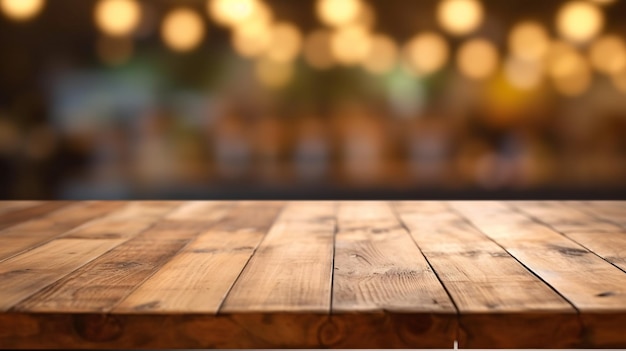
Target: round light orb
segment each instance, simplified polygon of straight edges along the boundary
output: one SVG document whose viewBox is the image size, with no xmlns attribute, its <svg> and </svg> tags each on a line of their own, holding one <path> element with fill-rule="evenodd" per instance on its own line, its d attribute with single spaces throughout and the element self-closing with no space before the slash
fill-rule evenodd
<svg viewBox="0 0 626 351">
<path fill-rule="evenodd" d="M 201 17 L 193 10 L 186 8 L 178 8 L 167 14 L 162 24 L 161 33 L 164 42 L 171 50 L 179 52 L 187 52 L 192 50 L 199 46 L 205 35 L 205 28 Z"/>
<path fill-rule="evenodd" d="M 347 66 L 356 65 L 362 62 L 370 52 L 371 46 L 371 35 L 367 29 L 361 26 L 355 25 L 344 27 L 334 32 L 331 39 L 331 51 L 335 60 L 339 63 Z"/>
<path fill-rule="evenodd" d="M 231 34 L 232 46 L 238 54 L 244 57 L 256 57 L 266 52 L 270 46 L 272 41 L 272 38 L 270 25 L 262 22 L 251 22 L 234 28 Z"/>
<path fill-rule="evenodd" d="M 556 21 L 556 26 L 559 33 L 562 37 L 574 42 L 581 43 L 587 42 L 596 36 L 603 29 L 605 20 L 602 12 L 597 6 L 590 2 L 580 0 L 576 0 L 565 3 L 558 11 Z"/>
<path fill-rule="evenodd" d="M 373 74 L 383 74 L 387 73 L 393 69 L 397 62 L 398 52 L 398 48 L 393 39 L 388 36 L 380 34 L 372 36 L 371 40 L 370 53 L 365 58 L 362 64 L 367 71 Z"/>
<path fill-rule="evenodd" d="M 508 39 L 509 49 L 513 55 L 524 60 L 538 60 L 542 58 L 548 50 L 550 43 L 550 38 L 545 28 L 540 23 L 532 21 L 525 21 L 515 25 L 510 34 Z"/>
<path fill-rule="evenodd" d="M 466 77 L 475 80 L 480 80 L 485 79 L 492 75 L 497 70 L 499 59 L 499 54 L 494 44 L 484 39 L 473 39 L 464 43 L 459 50 L 457 58 L 457 66 L 460 72 Z"/>
<path fill-rule="evenodd" d="M 449 58 L 449 47 L 445 38 L 440 34 L 433 32 L 425 32 L 417 35 L 407 43 L 404 50 L 404 54 L 412 71 L 419 75 L 426 75 L 434 73 L 440 70 L 447 62 Z"/>
<path fill-rule="evenodd" d="M 437 19 L 440 25 L 444 30 L 453 35 L 465 35 L 474 31 L 482 24 L 484 16 L 484 11 L 481 2 L 477 0 L 441 0 L 437 9 Z"/>
<path fill-rule="evenodd" d="M 271 42 L 265 55 L 271 60 L 278 62 L 289 62 L 294 60 L 300 52 L 302 45 L 302 37 L 298 28 L 292 24 L 283 22 L 275 24 L 270 30 Z"/>
<path fill-rule="evenodd" d="M 355 22 L 361 13 L 362 9 L 362 5 L 361 0 L 318 0 L 316 4 L 316 10 L 318 18 L 325 24 L 330 26 L 337 27 L 343 26 Z"/>
<path fill-rule="evenodd" d="M 217 24 L 228 27 L 242 23 L 252 18 L 259 9 L 260 5 L 259 0 L 209 0 L 207 3 L 207 8 L 210 16 Z"/>
<path fill-rule="evenodd" d="M 95 7 L 95 22 L 99 30 L 105 34 L 112 36 L 126 36 L 131 34 L 139 26 L 141 18 L 141 10 L 139 4 L 134 0 L 100 0 Z"/>
<path fill-rule="evenodd" d="M 37 16 L 42 10 L 45 4 L 44 0 L 0 0 L 0 10 L 8 17 L 13 20 L 18 21 L 26 21 L 31 19 Z"/>
<path fill-rule="evenodd" d="M 589 51 L 589 58 L 592 65 L 599 72 L 610 75 L 620 72 L 626 68 L 626 46 L 623 40 L 618 35 L 606 35 L 595 40 L 592 44 Z"/>
<path fill-rule="evenodd" d="M 506 59 L 504 66 L 504 73 L 506 78 L 510 85 L 520 90 L 526 91 L 527 90 L 531 90 L 537 87 L 542 82 L 543 76 L 543 68 L 541 62 L 532 60 L 524 60 L 514 56 L 513 56 Z"/>
<path fill-rule="evenodd" d="M 573 97 L 578 96 L 586 92 L 590 85 L 592 80 L 592 71 L 585 57 L 572 46 L 564 42 L 554 42 L 551 47 L 548 54 L 547 67 L 547 71 L 551 78 L 556 91 L 564 96 Z"/>
</svg>

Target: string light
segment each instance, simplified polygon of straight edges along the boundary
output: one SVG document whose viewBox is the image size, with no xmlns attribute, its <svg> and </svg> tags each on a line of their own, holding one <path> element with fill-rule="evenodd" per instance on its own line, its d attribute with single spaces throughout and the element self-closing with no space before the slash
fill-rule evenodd
<svg viewBox="0 0 626 351">
<path fill-rule="evenodd" d="M 442 0 L 439 4 L 437 10 L 437 19 L 442 28 L 451 34 L 456 35 L 463 35 L 471 33 L 479 27 L 483 21 L 484 13 L 482 5 L 478 0 Z"/>
<path fill-rule="evenodd" d="M 398 49 L 396 44 L 389 36 L 378 34 L 372 37 L 371 42 L 370 51 L 363 61 L 364 68 L 369 72 L 373 74 L 383 74 L 388 72 L 393 69 L 396 63 L 398 54 Z"/>
<path fill-rule="evenodd" d="M 467 77 L 471 79 L 480 80 L 487 78 L 494 73 L 498 65 L 499 56 L 496 48 L 492 43 L 484 39 L 473 39 L 464 43 L 459 50 L 457 60 L 457 65 L 460 72 Z"/>
<path fill-rule="evenodd" d="M 561 42 L 555 42 L 550 49 L 548 55 L 548 72 L 553 82 L 555 89 L 564 96 L 574 97 L 583 94 L 588 88 L 591 83 L 592 77 L 591 70 L 586 60 L 577 50 L 567 43 Z"/>
<path fill-rule="evenodd" d="M 424 32 L 416 36 L 407 43 L 404 52 L 411 69 L 418 75 L 426 75 L 431 74 L 441 69 L 447 63 L 449 56 L 449 50 L 448 45 L 444 37 L 437 33 L 433 32 Z"/>
<path fill-rule="evenodd" d="M 207 7 L 209 14 L 214 21 L 219 24 L 225 26 L 233 26 L 245 22 L 254 16 L 260 5 L 258 0 L 209 0 L 207 3 Z"/>
<path fill-rule="evenodd" d="M 513 55 L 524 60 L 537 60 L 542 58 L 548 50 L 550 39 L 546 30 L 541 24 L 533 21 L 526 21 L 517 24 L 512 30 L 508 41 L 510 50 Z"/>
<path fill-rule="evenodd" d="M 5 15 L 10 18 L 16 21 L 26 21 L 31 19 L 38 15 L 42 10 L 45 4 L 44 0 L 0 0 L 0 8 Z"/>
<path fill-rule="evenodd" d="M 279 23 L 273 26 L 271 30 L 271 42 L 266 55 L 269 59 L 278 62 L 286 62 L 293 61 L 299 53 L 302 46 L 302 37 L 297 27 L 289 23 L 283 23 Z"/>
<path fill-rule="evenodd" d="M 105 34 L 113 36 L 125 36 L 130 34 L 139 26 L 141 15 L 141 11 L 138 3 L 134 0 L 100 0 L 95 9 L 95 21 L 99 29 Z"/>
<path fill-rule="evenodd" d="M 362 62 L 370 52 L 371 44 L 371 39 L 370 34 L 366 28 L 356 25 L 351 25 L 338 30 L 331 36 L 331 51 L 336 61 L 344 65 L 349 66 L 358 64 Z"/>
<path fill-rule="evenodd" d="M 602 73 L 609 74 L 614 74 L 619 72 L 626 68 L 626 46 L 621 38 L 615 35 L 606 35 L 593 42 L 590 48 L 589 57 L 591 63 L 595 69 Z"/>
<path fill-rule="evenodd" d="M 187 52 L 193 50 L 200 44 L 204 37 L 205 33 L 205 29 L 201 17 L 195 12 L 186 8 L 179 8 L 168 13 L 163 22 L 161 30 L 162 37 L 166 45 L 172 50 L 180 52 Z"/>
<path fill-rule="evenodd" d="M 603 14 L 597 6 L 592 3 L 580 0 L 572 1 L 565 4 L 558 10 L 557 17 L 557 28 L 561 36 L 574 42 L 587 42 L 598 34 L 602 29 L 604 25 L 604 18 Z"/>
<path fill-rule="evenodd" d="M 362 5 L 361 0 L 318 0 L 316 6 L 317 15 L 323 23 L 334 27 L 338 27 L 354 23 L 358 18 L 362 10 Z"/>
</svg>

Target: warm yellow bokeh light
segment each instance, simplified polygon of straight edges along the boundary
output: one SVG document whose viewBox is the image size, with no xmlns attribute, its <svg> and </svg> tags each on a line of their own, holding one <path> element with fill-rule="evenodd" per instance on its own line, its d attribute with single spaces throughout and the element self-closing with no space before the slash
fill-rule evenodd
<svg viewBox="0 0 626 351">
<path fill-rule="evenodd" d="M 258 0 L 208 0 L 207 5 L 209 14 L 214 21 L 219 24 L 225 26 L 233 26 L 244 22 L 252 18 L 259 9 L 260 4 Z"/>
<path fill-rule="evenodd" d="M 545 28 L 539 23 L 532 21 L 525 21 L 514 26 L 509 36 L 508 42 L 511 53 L 515 56 L 524 60 L 537 60 L 542 58 L 549 48 L 550 40 L 549 36 Z"/>
<path fill-rule="evenodd" d="M 331 68 L 335 63 L 331 49 L 331 34 L 328 30 L 318 29 L 308 35 L 305 41 L 303 54 L 306 62 L 315 69 L 323 70 Z"/>
<path fill-rule="evenodd" d="M 497 70 L 499 59 L 499 54 L 494 44 L 484 39 L 473 39 L 466 42 L 460 47 L 457 58 L 457 66 L 460 72 L 465 76 L 469 78 L 478 80 L 485 79 L 492 75 Z"/>
<path fill-rule="evenodd" d="M 131 34 L 139 25 L 141 18 L 141 10 L 139 4 L 134 0 L 100 0 L 95 8 L 95 21 L 99 29 L 105 34 L 113 36 L 125 36 Z"/>
<path fill-rule="evenodd" d="M 292 61 L 299 55 L 302 45 L 302 36 L 298 28 L 292 24 L 283 22 L 275 24 L 270 30 L 271 41 L 266 54 L 268 59 L 278 62 L 287 62 Z"/>
<path fill-rule="evenodd" d="M 317 0 L 316 9 L 318 17 L 325 24 L 331 26 L 341 26 L 353 23 L 357 20 L 362 10 L 362 5 L 361 0 Z"/>
<path fill-rule="evenodd" d="M 597 39 L 591 46 L 589 52 L 590 61 L 593 67 L 600 72 L 607 74 L 615 74 L 625 69 L 626 69 L 626 46 L 621 38 L 615 35 L 607 35 Z"/>
<path fill-rule="evenodd" d="M 0 0 L 0 8 L 5 15 L 10 18 L 17 21 L 25 21 L 33 18 L 40 13 L 43 8 L 45 3 L 44 0 Z"/>
<path fill-rule="evenodd" d="M 231 39 L 233 47 L 238 54 L 245 57 L 256 57 L 264 53 L 268 49 L 271 44 L 272 38 L 270 25 L 259 21 L 255 22 L 251 22 L 238 26 L 233 30 Z"/>
<path fill-rule="evenodd" d="M 424 32 L 416 36 L 407 43 L 404 50 L 404 54 L 409 64 L 412 71 L 419 75 L 426 75 L 431 74 L 441 69 L 447 62 L 449 58 L 449 48 L 446 39 L 441 35 L 434 32 Z"/>
<path fill-rule="evenodd" d="M 515 57 L 509 57 L 504 64 L 504 70 L 505 76 L 510 85 L 520 90 L 530 90 L 536 88 L 541 83 L 543 76 L 543 68 L 541 62 L 533 60 L 526 60 Z"/>
<path fill-rule="evenodd" d="M 394 68 L 397 62 L 398 52 L 397 46 L 393 39 L 385 35 L 379 34 L 373 36 L 371 40 L 370 52 L 365 58 L 363 62 L 363 67 L 369 72 L 373 74 L 385 74 Z"/>
<path fill-rule="evenodd" d="M 626 94 L 626 69 L 612 76 L 612 81 L 615 87 L 621 92 L 625 94 Z"/>
<path fill-rule="evenodd" d="M 134 47 L 132 39 L 127 37 L 116 37 L 104 36 L 99 38 L 96 45 L 96 49 L 99 59 L 104 63 L 108 65 L 115 66 L 125 63 L 133 56 L 133 47 Z"/>
<path fill-rule="evenodd" d="M 256 76 L 260 83 L 268 88 L 277 89 L 285 86 L 293 79 L 294 71 L 293 63 L 289 62 L 281 62 L 265 59 L 258 60 L 255 65 L 255 70 Z"/>
<path fill-rule="evenodd" d="M 441 0 L 438 6 L 437 13 L 437 18 L 441 27 L 451 34 L 456 35 L 464 35 L 472 32 L 480 26 L 483 20 L 484 12 L 482 4 L 477 0 Z"/>
<path fill-rule="evenodd" d="M 197 13 L 190 9 L 184 8 L 180 8 L 169 12 L 162 23 L 161 34 L 166 45 L 171 49 L 175 51 L 184 52 L 190 51 L 197 47 L 203 40 L 205 33 L 204 25 L 201 18 Z"/>
<path fill-rule="evenodd" d="M 590 66 L 581 53 L 578 52 L 575 48 L 568 44 L 563 42 L 554 42 L 548 53 L 547 67 L 547 71 L 552 79 L 555 89 L 563 95 L 572 97 L 583 94 L 590 86 L 592 79 L 592 74 Z"/>
<path fill-rule="evenodd" d="M 352 23 L 359 25 L 364 26 L 368 28 L 372 28 L 375 26 L 377 19 L 376 12 L 369 3 L 365 2 L 361 2 L 360 10 L 357 16 Z"/>
<path fill-rule="evenodd" d="M 575 0 L 564 4 L 558 11 L 556 22 L 557 29 L 561 36 L 569 40 L 576 42 L 585 42 L 596 36 L 602 29 L 604 25 L 604 16 L 602 12 L 597 6 L 592 3 L 580 0 Z"/>
<path fill-rule="evenodd" d="M 331 38 L 331 51 L 336 61 L 347 66 L 358 64 L 362 62 L 370 52 L 371 44 L 371 35 L 367 29 L 361 26 L 355 25 L 344 27 L 334 32 Z"/>
</svg>

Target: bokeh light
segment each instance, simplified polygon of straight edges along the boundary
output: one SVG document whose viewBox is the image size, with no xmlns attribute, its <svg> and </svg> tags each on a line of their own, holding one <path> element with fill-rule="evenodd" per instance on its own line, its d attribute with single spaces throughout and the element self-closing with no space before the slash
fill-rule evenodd
<svg viewBox="0 0 626 351">
<path fill-rule="evenodd" d="M 244 24 L 237 27 L 232 31 L 231 36 L 232 44 L 236 52 L 240 55 L 246 57 L 256 57 L 264 53 L 271 44 L 272 38 L 270 25 L 259 21 Z"/>
<path fill-rule="evenodd" d="M 363 61 L 370 52 L 371 44 L 371 36 L 368 30 L 361 26 L 355 25 L 351 25 L 342 28 L 333 33 L 331 40 L 331 51 L 336 61 L 346 66 L 355 65 Z"/>
<path fill-rule="evenodd" d="M 513 56 L 506 59 L 504 66 L 504 71 L 506 78 L 510 85 L 520 90 L 531 90 L 537 87 L 542 82 L 543 76 L 543 70 L 542 63 L 539 61 L 521 59 Z"/>
<path fill-rule="evenodd" d="M 439 23 L 442 28 L 451 34 L 456 35 L 463 35 L 471 33 L 481 25 L 484 15 L 483 5 L 477 0 L 442 0 L 439 4 L 437 10 L 437 18 Z"/>
<path fill-rule="evenodd" d="M 45 4 L 44 0 L 0 0 L 0 10 L 8 17 L 14 20 L 19 21 L 24 21 L 29 20 L 33 18 L 39 14 L 42 10 Z"/>
<path fill-rule="evenodd" d="M 95 21 L 99 29 L 105 34 L 113 36 L 125 36 L 131 34 L 139 25 L 141 18 L 141 10 L 139 4 L 134 0 L 100 0 L 95 9 Z"/>
<path fill-rule="evenodd" d="M 233 26 L 244 22 L 252 18 L 259 9 L 259 0 L 208 0 L 207 5 L 208 11 L 212 19 L 217 23 L 224 26 Z"/>
<path fill-rule="evenodd" d="M 205 35 L 205 28 L 201 17 L 195 12 L 187 8 L 178 8 L 167 14 L 162 24 L 161 32 L 163 40 L 170 49 L 180 52 L 186 52 L 195 49 L 202 41 Z"/>
<path fill-rule="evenodd" d="M 434 32 L 425 32 L 417 35 L 407 43 L 404 50 L 404 54 L 412 71 L 419 75 L 426 75 L 431 74 L 441 69 L 447 62 L 449 58 L 449 48 L 445 38 L 439 34 Z"/>
<path fill-rule="evenodd" d="M 592 74 L 590 66 L 582 54 L 569 44 L 562 42 L 554 42 L 551 47 L 548 54 L 548 73 L 552 79 L 553 84 L 557 92 L 565 96 L 572 97 L 578 96 L 584 93 L 590 86 L 592 79 Z"/>
<path fill-rule="evenodd" d="M 604 25 L 604 16 L 602 12 L 597 6 L 592 3 L 580 0 L 566 2 L 558 11 L 556 22 L 557 29 L 561 36 L 569 40 L 576 42 L 585 42 L 596 36 L 602 29 Z"/>
<path fill-rule="evenodd" d="M 599 38 L 592 43 L 589 52 L 589 58 L 592 65 L 595 69 L 602 73 L 609 74 L 614 74 L 626 69 L 626 46 L 621 38 L 615 35 L 607 35 Z"/>
<path fill-rule="evenodd" d="M 526 60 L 537 60 L 542 58 L 549 48 L 550 40 L 549 36 L 545 28 L 540 23 L 532 21 L 525 21 L 515 25 L 510 33 L 508 41 L 510 52 L 517 57 Z"/>
<path fill-rule="evenodd" d="M 277 89 L 282 88 L 289 84 L 293 78 L 295 71 L 292 62 L 278 62 L 264 58 L 257 61 L 255 65 L 255 71 L 258 81 L 264 86 L 273 89 Z"/>
<path fill-rule="evenodd" d="M 329 30 L 323 29 L 317 29 L 309 34 L 305 40 L 303 52 L 305 61 L 313 68 L 321 70 L 325 70 L 334 66 L 335 62 L 331 48 L 331 34 Z"/>
<path fill-rule="evenodd" d="M 481 80 L 487 78 L 493 74 L 498 67 L 499 55 L 495 45 L 484 39 L 473 39 L 466 42 L 460 47 L 457 58 L 457 66 L 461 74 L 471 79 Z"/>
<path fill-rule="evenodd" d="M 287 62 L 292 61 L 299 55 L 302 45 L 302 36 L 299 30 L 295 25 L 286 22 L 282 22 L 274 25 L 271 29 L 271 41 L 266 54 L 269 59 L 278 62 Z"/>
<path fill-rule="evenodd" d="M 355 22 L 358 18 L 362 10 L 362 5 L 361 0 L 318 0 L 316 6 L 317 15 L 324 24 L 335 27 L 342 26 Z"/>
<path fill-rule="evenodd" d="M 363 62 L 364 68 L 369 72 L 375 74 L 383 74 L 388 72 L 394 68 L 397 61 L 398 53 L 398 49 L 396 44 L 393 39 L 388 36 L 379 34 L 373 36 L 371 40 L 370 53 L 365 58 Z"/>
</svg>

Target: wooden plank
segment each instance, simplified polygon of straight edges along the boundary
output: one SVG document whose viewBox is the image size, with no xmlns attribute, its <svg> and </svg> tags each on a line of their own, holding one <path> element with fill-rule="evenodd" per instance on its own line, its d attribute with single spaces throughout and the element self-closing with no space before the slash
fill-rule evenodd
<svg viewBox="0 0 626 351">
<path fill-rule="evenodd" d="M 388 204 L 384 202 L 341 202 L 338 211 L 338 230 L 335 241 L 332 314 L 331 320 L 333 327 L 324 329 L 329 340 L 333 340 L 332 347 L 386 348 L 391 347 L 418 348 L 444 348 L 452 346 L 456 336 L 456 310 L 446 292 L 406 230 L 402 226 Z"/>
<path fill-rule="evenodd" d="M 463 348 L 527 348 L 546 347 L 557 348 L 570 347 L 579 342 L 580 328 L 575 309 L 538 278 L 528 271 L 503 249 L 454 212 L 444 202 L 403 202 L 394 204 L 400 218 L 415 240 L 452 297 L 460 313 L 460 325 L 459 346 Z"/>
<path fill-rule="evenodd" d="M 617 225 L 622 228 L 626 228 L 626 202 L 622 201 L 588 201 L 584 202 L 573 202 L 570 206 L 578 210 L 589 214 L 601 220 L 607 221 Z"/>
<path fill-rule="evenodd" d="M 18 211 L 8 212 L 0 215 L 0 230 L 16 225 L 22 222 L 27 221 L 34 218 L 39 217 L 62 208 L 70 204 L 70 202 L 66 201 L 56 201 L 52 202 L 46 202 L 32 207 L 19 210 Z"/>
<path fill-rule="evenodd" d="M 0 263 L 0 280 L 8 282 L 0 292 L 0 310 L 7 309 L 31 296 L 47 286 L 61 279 L 68 274 L 147 228 L 160 217 L 180 204 L 172 202 L 165 203 L 157 202 L 139 202 L 129 204 L 119 212 L 115 212 L 107 217 L 89 222 L 87 226 L 82 226 L 71 231 L 59 238 Z M 126 222 L 140 223 L 143 225 L 130 227 L 122 225 L 120 219 Z M 50 260 L 50 266 L 46 266 L 46 260 Z M 77 216 L 72 211 L 68 216 Z"/>
<path fill-rule="evenodd" d="M 220 312 L 225 313 L 252 312 L 330 312 L 333 246 L 334 233 L 336 224 L 334 203 L 322 202 L 294 202 L 289 204 L 268 233 L 228 295 Z"/>
<path fill-rule="evenodd" d="M 121 202 L 78 202 L 42 217 L 25 222 L 6 229 L 0 232 L 0 241 L 3 243 L 0 246 L 0 262 L 24 251 L 45 243 L 79 226 L 109 213 L 125 205 Z"/>
<path fill-rule="evenodd" d="M 527 202 L 514 204 L 517 209 L 533 217 L 538 221 L 551 227 L 626 272 L 626 230 L 617 225 L 595 217 L 583 211 L 578 209 L 569 202 L 545 202 Z"/>
<path fill-rule="evenodd" d="M 6 213 L 13 212 L 40 205 L 43 201 L 0 201 L 0 216 Z"/>
<path fill-rule="evenodd" d="M 0 311 L 6 311 L 16 304 L 56 281 L 109 250 L 123 241 L 119 239 L 90 240 L 80 239 L 59 239 L 0 263 L 0 280 L 2 284 L 0 291 Z"/>
<path fill-rule="evenodd" d="M 155 274 L 138 288 L 114 310 L 118 313 L 146 313 L 151 311 L 183 313 L 187 312 L 216 314 L 224 297 L 281 209 L 282 203 L 259 202 L 239 205 L 230 212 L 227 218 L 214 227 L 203 233 Z M 198 216 L 197 207 L 193 205 L 192 216 Z M 179 211 L 172 218 L 182 218 Z"/>
<path fill-rule="evenodd" d="M 605 340 L 597 337 L 599 329 L 608 327 L 586 317 L 596 314 L 606 314 L 626 322 L 626 294 L 623 289 L 626 284 L 626 274 L 568 238 L 516 211 L 505 204 L 496 202 L 453 202 L 453 207 L 457 209 L 481 230 L 504 248 L 538 276 L 554 288 L 578 309 L 583 327 L 583 344 L 576 347 L 609 347 Z M 602 333 L 616 336 L 611 338 L 612 345 L 617 341 L 626 346 L 626 336 L 621 325 L 617 324 Z"/>
</svg>

